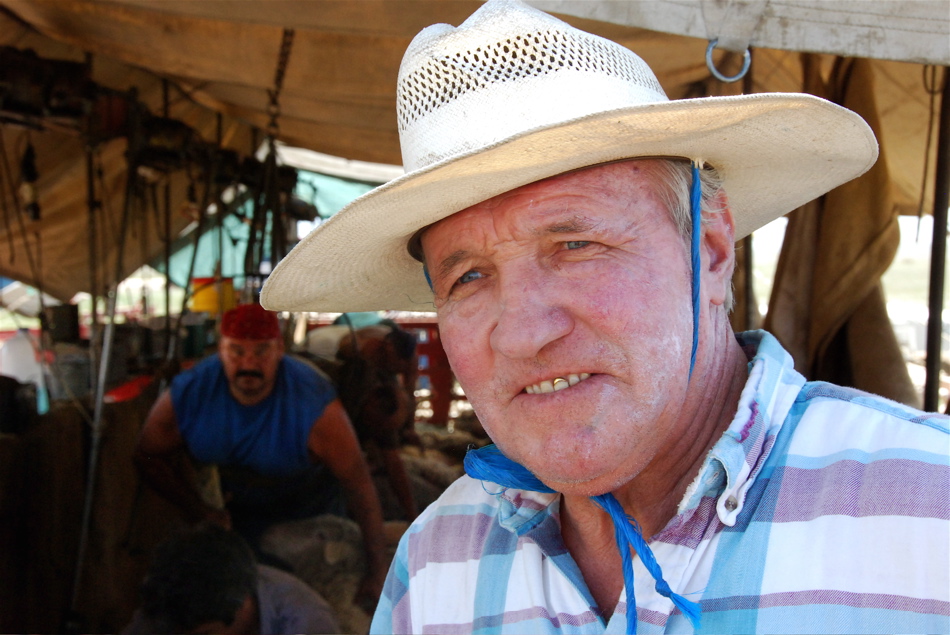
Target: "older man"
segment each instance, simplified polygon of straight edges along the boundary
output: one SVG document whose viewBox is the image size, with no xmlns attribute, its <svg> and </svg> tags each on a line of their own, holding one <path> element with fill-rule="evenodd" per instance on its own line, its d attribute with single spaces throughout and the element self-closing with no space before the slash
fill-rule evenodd
<svg viewBox="0 0 950 635">
<path fill-rule="evenodd" d="M 382 516 L 378 498 L 354 430 L 329 381 L 311 366 L 285 355 L 277 317 L 257 304 L 245 304 L 223 314 L 218 352 L 175 378 L 170 388 L 159 397 L 145 421 L 135 451 L 135 462 L 144 479 L 193 521 L 208 520 L 240 532 L 256 550 L 261 533 L 272 524 L 327 513 L 347 514 L 347 507 L 362 529 L 369 566 L 360 599 L 376 601 L 387 569 L 383 553 Z M 218 465 L 227 508 L 222 510 L 208 503 L 199 493 L 191 476 L 175 456 L 183 448 L 198 462 Z"/>
<path fill-rule="evenodd" d="M 950 628 L 947 418 L 919 412 L 858 391 L 804 381 L 774 337 L 762 332 L 734 335 L 728 323 L 735 239 L 866 171 L 878 154 L 872 132 L 856 114 L 808 95 L 781 94 L 668 101 L 649 67 L 628 49 L 571 27 L 517 1 L 490 0 L 458 28 L 438 24 L 417 35 L 402 61 L 397 99 L 406 175 L 368 194 L 309 236 L 276 269 L 264 289 L 264 303 L 286 309 L 356 310 L 418 307 L 434 301 L 444 347 L 465 393 L 496 445 L 468 453 L 465 476 L 420 516 L 403 538 L 372 627 L 374 632 L 564 632 L 947 632 Z M 316 269 L 333 281 L 310 284 Z M 365 262 L 342 254 L 365 253 Z"/>
</svg>

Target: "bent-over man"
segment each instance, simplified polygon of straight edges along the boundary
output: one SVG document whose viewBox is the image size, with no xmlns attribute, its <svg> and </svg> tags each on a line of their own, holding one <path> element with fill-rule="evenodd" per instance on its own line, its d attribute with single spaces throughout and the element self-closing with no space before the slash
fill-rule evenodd
<svg viewBox="0 0 950 635">
<path fill-rule="evenodd" d="M 179 507 L 190 521 L 207 520 L 238 531 L 256 550 L 262 532 L 272 524 L 328 513 L 346 515 L 347 508 L 361 528 L 366 549 L 368 568 L 358 599 L 368 604 L 378 597 L 385 574 L 382 519 L 378 498 L 353 428 L 329 381 L 311 366 L 285 355 L 276 315 L 253 303 L 230 310 L 223 315 L 218 351 L 175 378 L 150 411 L 137 443 L 134 460 L 144 479 L 161 494 Z M 190 476 L 173 458 L 182 448 L 199 463 L 218 465 L 227 509 L 217 509 L 203 499 Z"/>
<path fill-rule="evenodd" d="M 316 592 L 299 579 L 281 570 L 256 563 L 252 550 L 237 533 L 209 523 L 171 537 L 157 547 L 140 590 L 142 603 L 121 635 L 139 635 L 169 633 L 216 633 L 286 635 L 298 633 L 340 633 L 340 628 L 329 604 Z"/>
</svg>

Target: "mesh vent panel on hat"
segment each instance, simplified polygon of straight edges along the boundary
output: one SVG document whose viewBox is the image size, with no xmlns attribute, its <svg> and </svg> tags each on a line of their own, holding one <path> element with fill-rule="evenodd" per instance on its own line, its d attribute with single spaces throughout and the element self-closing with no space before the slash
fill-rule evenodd
<svg viewBox="0 0 950 635">
<path fill-rule="evenodd" d="M 432 57 L 402 80 L 397 102 L 400 129 L 405 130 L 411 123 L 468 92 L 489 88 L 491 84 L 518 80 L 568 70 L 608 75 L 622 81 L 641 85 L 653 92 L 664 94 L 663 90 L 650 70 L 638 57 L 614 43 L 582 33 L 575 34 L 550 29 L 520 36 L 452 54 Z"/>
</svg>

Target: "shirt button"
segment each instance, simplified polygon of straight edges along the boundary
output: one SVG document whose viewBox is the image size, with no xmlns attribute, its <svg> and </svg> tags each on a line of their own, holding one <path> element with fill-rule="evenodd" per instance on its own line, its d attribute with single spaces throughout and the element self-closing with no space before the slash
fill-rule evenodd
<svg viewBox="0 0 950 635">
<path fill-rule="evenodd" d="M 728 511 L 734 511 L 738 506 L 738 500 L 733 496 L 729 496 L 725 502 L 725 506 Z"/>
</svg>

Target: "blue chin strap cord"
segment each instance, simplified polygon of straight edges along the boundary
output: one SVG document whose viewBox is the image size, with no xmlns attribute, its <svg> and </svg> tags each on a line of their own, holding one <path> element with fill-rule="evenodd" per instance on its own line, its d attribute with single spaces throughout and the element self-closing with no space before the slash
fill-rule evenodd
<svg viewBox="0 0 950 635">
<path fill-rule="evenodd" d="M 614 526 L 616 542 L 621 556 L 626 595 L 627 633 L 633 634 L 637 633 L 637 618 L 633 563 L 631 548 L 638 554 L 642 562 L 654 579 L 656 591 L 665 597 L 669 597 L 697 631 L 700 626 L 700 605 L 673 592 L 663 577 L 662 571 L 649 546 L 643 538 L 639 524 L 634 518 L 626 514 L 614 495 L 610 492 L 590 498 L 610 515 Z M 504 487 L 547 493 L 555 493 L 526 468 L 505 456 L 496 446 L 491 445 L 467 452 L 464 461 L 465 472 L 473 478 L 498 484 Z M 690 194 L 691 220 L 691 258 L 693 326 L 693 337 L 690 360 L 689 379 L 693 372 L 698 344 L 700 301 L 699 297 L 701 265 L 699 250 L 701 231 L 701 188 L 699 172 L 700 162 L 691 161 L 692 179 Z"/>
<path fill-rule="evenodd" d="M 693 330 L 692 346 L 690 360 L 689 377 L 690 379 L 694 368 L 698 344 L 699 317 L 700 311 L 700 287 L 701 261 L 699 248 L 701 235 L 701 197 L 700 166 L 697 161 L 691 161 L 692 179 L 690 193 L 691 221 L 692 225 L 691 232 L 691 259 Z"/>
</svg>

